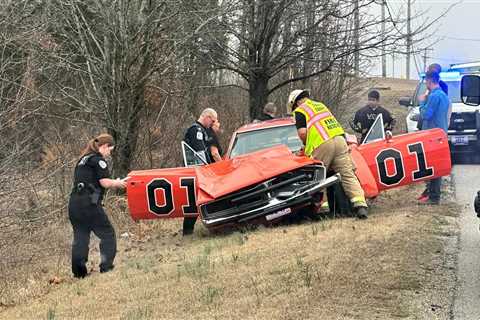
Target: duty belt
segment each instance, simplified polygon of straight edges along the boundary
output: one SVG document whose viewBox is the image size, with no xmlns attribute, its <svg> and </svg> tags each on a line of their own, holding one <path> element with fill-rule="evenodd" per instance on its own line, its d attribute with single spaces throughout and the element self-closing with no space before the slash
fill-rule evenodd
<svg viewBox="0 0 480 320">
<path fill-rule="evenodd" d="M 100 203 L 101 197 L 101 190 L 97 188 L 93 185 L 90 183 L 87 184 L 83 182 L 79 182 L 73 186 L 72 193 L 73 194 L 88 194 L 90 199 L 90 203 L 95 205 Z"/>
<path fill-rule="evenodd" d="M 72 191 L 74 193 L 82 193 L 87 191 L 87 187 L 85 183 L 81 182 L 80 183 L 74 184 Z"/>
</svg>

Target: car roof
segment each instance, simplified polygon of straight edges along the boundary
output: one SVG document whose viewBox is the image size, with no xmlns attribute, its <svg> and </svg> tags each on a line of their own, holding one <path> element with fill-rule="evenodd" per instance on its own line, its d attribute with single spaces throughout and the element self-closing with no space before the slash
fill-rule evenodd
<svg viewBox="0 0 480 320">
<path fill-rule="evenodd" d="M 241 133 L 253 131 L 270 128 L 288 125 L 292 125 L 295 123 L 294 122 L 293 118 L 289 117 L 287 118 L 281 118 L 264 121 L 250 123 L 245 125 L 241 127 L 236 130 L 236 133 Z"/>
</svg>

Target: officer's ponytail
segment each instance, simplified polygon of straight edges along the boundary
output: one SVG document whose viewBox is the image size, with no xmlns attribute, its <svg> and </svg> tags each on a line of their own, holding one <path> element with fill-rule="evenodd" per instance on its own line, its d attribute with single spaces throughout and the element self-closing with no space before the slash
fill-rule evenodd
<svg viewBox="0 0 480 320">
<path fill-rule="evenodd" d="M 85 148 L 82 152 L 80 158 L 81 158 L 86 155 L 91 153 L 95 153 L 99 152 L 99 147 L 105 144 L 112 145 L 113 145 L 113 137 L 109 134 L 104 133 L 90 140 Z"/>
</svg>

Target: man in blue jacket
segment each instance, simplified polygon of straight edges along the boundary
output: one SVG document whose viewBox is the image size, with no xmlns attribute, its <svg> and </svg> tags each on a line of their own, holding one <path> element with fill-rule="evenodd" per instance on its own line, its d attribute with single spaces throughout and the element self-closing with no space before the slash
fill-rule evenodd
<svg viewBox="0 0 480 320">
<path fill-rule="evenodd" d="M 435 128 L 440 128 L 447 133 L 448 127 L 448 111 L 450 103 L 448 97 L 439 85 L 439 74 L 434 71 L 428 71 L 425 78 L 427 87 L 429 91 L 429 94 L 426 103 L 421 107 L 420 112 L 422 116 L 422 130 L 425 130 Z M 424 197 L 420 198 L 421 203 L 436 205 L 439 204 L 440 198 L 441 177 L 430 180 L 427 186 L 427 191 Z"/>
</svg>

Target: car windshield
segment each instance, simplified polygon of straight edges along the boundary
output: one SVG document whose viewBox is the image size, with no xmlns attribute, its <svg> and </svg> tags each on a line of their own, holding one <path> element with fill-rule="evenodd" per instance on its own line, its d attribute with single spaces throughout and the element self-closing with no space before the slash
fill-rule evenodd
<svg viewBox="0 0 480 320">
<path fill-rule="evenodd" d="M 303 145 L 298 136 L 295 125 L 289 125 L 278 127 L 274 127 L 239 133 L 237 134 L 230 154 L 230 158 L 272 147 L 277 145 L 284 144 L 293 152 L 295 152 L 301 149 Z"/>
<path fill-rule="evenodd" d="M 451 102 L 454 103 L 461 103 L 460 90 L 460 86 L 461 84 L 459 80 L 442 80 L 447 84 L 448 88 L 448 96 Z M 426 85 L 425 81 L 422 81 L 419 86 L 417 92 L 415 101 L 415 105 L 419 105 L 418 96 L 426 92 Z"/>
</svg>

